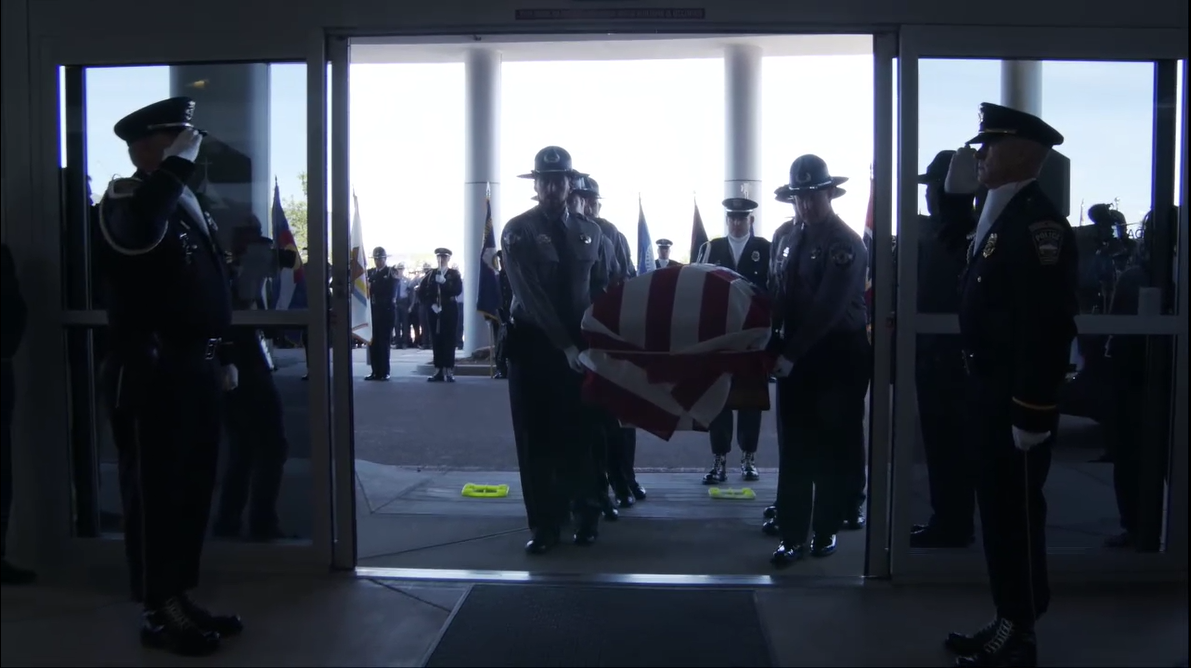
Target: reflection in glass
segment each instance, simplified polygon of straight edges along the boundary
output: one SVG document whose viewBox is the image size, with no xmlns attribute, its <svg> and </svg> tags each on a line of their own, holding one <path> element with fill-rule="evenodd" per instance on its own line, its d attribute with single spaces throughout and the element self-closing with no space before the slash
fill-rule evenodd
<svg viewBox="0 0 1191 668">
<path fill-rule="evenodd" d="M 219 457 L 219 477 L 213 499 L 210 528 L 216 538 L 273 541 L 310 537 L 313 507 L 310 496 L 309 384 L 302 381 L 306 368 L 300 343 L 305 338 L 302 331 L 268 331 L 249 326 L 238 326 L 229 338 L 235 346 L 234 359 L 239 372 L 239 387 L 223 395 L 223 436 Z M 99 379 L 110 345 L 106 328 L 67 330 L 66 341 L 71 363 L 72 454 L 76 509 L 76 534 L 86 537 L 122 532 L 125 521 L 119 485 L 119 461 L 106 407 L 108 398 Z"/>
<path fill-rule="evenodd" d="M 306 247 L 306 226 L 304 181 L 306 166 L 306 80 L 304 64 L 218 63 L 171 66 L 64 68 L 60 71 L 62 100 L 62 152 L 63 262 L 66 308 L 80 310 L 104 308 L 89 259 L 97 221 L 93 204 L 99 201 L 113 177 L 133 174 L 125 145 L 112 131 L 115 122 L 137 109 L 170 96 L 188 96 L 197 102 L 193 122 L 207 132 L 189 185 L 218 225 L 222 246 L 233 254 L 230 259 L 259 277 L 253 298 L 240 300 L 237 309 L 277 308 L 274 281 L 284 268 L 242 242 L 247 232 L 281 240 L 281 231 L 272 229 L 275 184 L 293 237 L 292 251 Z"/>
<path fill-rule="evenodd" d="M 1105 548 L 1153 551 L 1161 549 L 1166 498 L 1166 464 L 1169 453 L 1168 417 L 1171 404 L 1172 365 L 1154 371 L 1154 359 L 1169 355 L 1170 337 L 1117 335 L 1098 339 L 1108 352 L 1100 362 L 1071 375 L 1060 396 L 1061 419 L 1045 491 L 1048 505 L 1047 538 L 1048 548 Z M 914 444 L 913 518 L 932 518 L 931 525 L 945 527 L 938 535 L 912 541 L 912 548 L 962 547 L 967 544 L 961 533 L 976 523 L 975 538 L 979 544 L 979 520 L 973 505 L 972 487 L 976 471 L 964 436 L 963 367 L 948 358 L 959 346 L 958 335 L 918 335 L 918 442 Z"/>
</svg>

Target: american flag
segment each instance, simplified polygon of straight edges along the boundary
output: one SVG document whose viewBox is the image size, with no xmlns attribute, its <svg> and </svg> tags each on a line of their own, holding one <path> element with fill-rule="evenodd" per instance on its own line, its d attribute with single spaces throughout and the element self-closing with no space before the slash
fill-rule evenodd
<svg viewBox="0 0 1191 668">
<path fill-rule="evenodd" d="M 581 326 L 589 347 L 581 357 L 588 371 L 583 390 L 586 401 L 606 408 L 624 424 L 633 425 L 668 440 L 675 431 L 706 430 L 708 424 L 727 404 L 735 376 L 765 380 L 770 363 L 763 350 L 771 332 L 769 299 L 743 277 L 728 269 L 710 265 L 671 266 L 635 277 L 601 295 L 586 312 Z"/>
</svg>

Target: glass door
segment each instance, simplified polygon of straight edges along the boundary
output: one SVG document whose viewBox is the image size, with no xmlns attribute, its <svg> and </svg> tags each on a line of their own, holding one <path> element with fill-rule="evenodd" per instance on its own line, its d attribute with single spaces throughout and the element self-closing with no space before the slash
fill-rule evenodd
<svg viewBox="0 0 1191 668">
<path fill-rule="evenodd" d="M 945 218 L 930 218 L 946 163 L 945 150 L 959 148 L 976 132 L 980 102 L 1000 103 L 1038 114 L 1067 138 L 1048 159 L 1039 183 L 1075 228 L 1080 263 L 1078 336 L 1070 355 L 1070 372 L 1060 400 L 1062 419 L 1047 484 L 1047 540 L 1054 577 L 1099 575 L 1124 578 L 1186 569 L 1186 420 L 1172 407 L 1186 404 L 1186 364 L 1175 365 L 1176 349 L 1186 346 L 1186 271 L 1176 271 L 1185 256 L 1186 226 L 1178 224 L 1185 181 L 1177 169 L 1186 154 L 1181 63 L 1188 49 L 1180 31 L 1151 30 L 1134 33 L 1022 29 L 986 30 L 911 28 L 902 32 L 899 63 L 899 124 L 897 256 L 898 276 L 893 488 L 892 569 L 894 577 L 984 577 L 983 555 L 970 466 L 965 466 L 961 392 L 965 372 L 959 358 L 956 284 L 948 267 L 948 239 L 965 249 L 964 229 L 955 240 Z"/>
</svg>

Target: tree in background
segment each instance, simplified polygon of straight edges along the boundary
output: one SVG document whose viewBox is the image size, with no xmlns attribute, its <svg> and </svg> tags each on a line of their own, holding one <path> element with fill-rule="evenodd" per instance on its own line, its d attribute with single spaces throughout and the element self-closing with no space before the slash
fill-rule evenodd
<svg viewBox="0 0 1191 668">
<path fill-rule="evenodd" d="M 305 250 L 308 246 L 308 208 L 307 204 L 308 192 L 308 179 L 306 171 L 298 175 L 302 192 L 301 197 L 287 196 L 283 198 L 282 208 L 291 229 L 295 242 L 296 247 L 305 254 Z"/>
</svg>

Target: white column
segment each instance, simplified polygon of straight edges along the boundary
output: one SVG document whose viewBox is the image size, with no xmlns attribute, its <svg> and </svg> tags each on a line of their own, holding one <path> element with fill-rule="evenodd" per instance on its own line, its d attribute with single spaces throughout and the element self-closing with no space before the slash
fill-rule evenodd
<svg viewBox="0 0 1191 668">
<path fill-rule="evenodd" d="M 197 176 L 202 179 L 207 169 L 220 173 L 232 182 L 208 184 L 208 191 L 228 206 L 226 211 L 216 208 L 217 221 L 221 226 L 221 236 L 227 241 L 233 228 L 243 225 L 249 212 L 258 220 L 264 233 L 270 237 L 270 211 L 273 179 L 270 162 L 270 71 L 267 63 L 172 66 L 170 73 L 171 95 L 191 97 L 196 103 L 194 123 L 208 133 L 207 145 L 199 162 Z M 219 142 L 239 153 L 243 157 L 218 153 L 212 140 Z"/>
<path fill-rule="evenodd" d="M 1001 61 L 1001 105 L 1041 117 L 1042 113 L 1042 61 L 1011 60 Z"/>
<path fill-rule="evenodd" d="M 765 199 L 761 192 L 761 84 L 762 48 L 754 45 L 727 45 L 724 52 L 725 126 L 725 155 L 724 198 L 747 196 L 762 206 L 757 210 L 755 234 L 764 235 L 761 225 Z"/>
<path fill-rule="evenodd" d="M 501 71 L 501 53 L 488 49 L 475 49 L 467 52 L 465 59 L 465 155 L 464 208 L 464 248 L 459 264 L 464 280 L 464 344 L 463 355 L 469 355 L 477 349 L 491 345 L 488 325 L 477 312 L 478 272 L 486 213 L 486 197 L 490 188 L 494 228 L 499 249 L 499 233 L 504 220 L 500 217 L 499 198 L 500 186 L 498 178 L 500 143 Z"/>
</svg>

